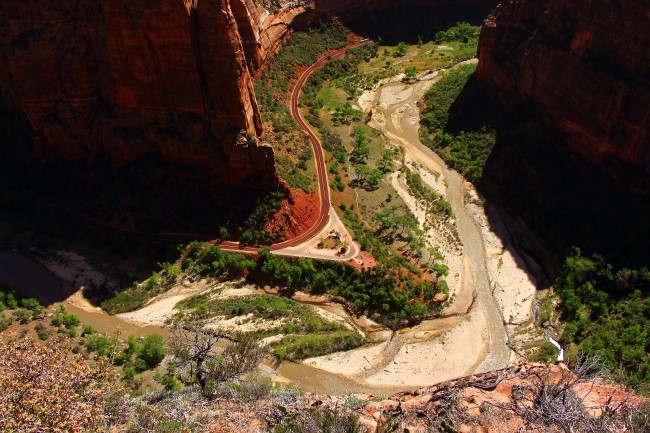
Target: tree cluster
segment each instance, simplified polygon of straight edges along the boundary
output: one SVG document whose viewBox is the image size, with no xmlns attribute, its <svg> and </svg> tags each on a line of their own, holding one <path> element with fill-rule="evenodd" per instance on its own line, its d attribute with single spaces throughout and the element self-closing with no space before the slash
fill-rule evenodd
<svg viewBox="0 0 650 433">
<path fill-rule="evenodd" d="M 447 72 L 442 79 L 428 90 L 423 99 L 424 105 L 421 122 L 424 128 L 421 129 L 422 140 L 428 146 L 438 151 L 449 164 L 460 171 L 471 180 L 475 182 L 481 178 L 488 157 L 496 142 L 496 131 L 494 126 L 490 124 L 485 124 L 478 127 L 469 125 L 466 130 L 458 130 L 449 126 L 449 115 L 452 105 L 456 104 L 462 92 L 467 93 L 468 83 L 472 78 L 477 65 L 469 64 L 460 66 Z M 465 95 L 466 100 L 471 96 Z"/>
<path fill-rule="evenodd" d="M 431 302 L 438 290 L 433 283 L 424 280 L 415 281 L 411 278 L 404 278 L 399 270 L 390 263 L 380 264 L 375 268 L 361 272 L 345 264 L 301 258 L 296 259 L 272 256 L 269 249 L 260 249 L 257 260 L 241 254 L 226 253 L 216 246 L 199 242 L 192 242 L 185 250 L 180 260 L 182 269 L 191 274 L 219 276 L 243 276 L 261 285 L 272 284 L 284 287 L 291 291 L 299 289 L 314 293 L 331 293 L 343 297 L 360 313 L 377 313 L 380 321 L 392 326 L 398 326 L 401 322 L 415 323 L 435 311 L 437 307 Z"/>
<path fill-rule="evenodd" d="M 635 269 L 616 269 L 599 255 L 586 256 L 576 247 L 567 258 L 561 271 L 554 283 L 554 287 L 561 300 L 559 307 L 566 324 L 562 338 L 565 344 L 574 343 L 581 349 L 591 354 L 600 354 L 605 362 L 619 371 L 630 384 L 650 383 L 650 272 L 647 268 Z"/>
</svg>

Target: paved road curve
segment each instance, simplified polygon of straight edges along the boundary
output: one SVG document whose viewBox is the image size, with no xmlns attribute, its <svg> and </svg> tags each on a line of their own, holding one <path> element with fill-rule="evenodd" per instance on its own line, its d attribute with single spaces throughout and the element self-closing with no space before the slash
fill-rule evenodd
<svg viewBox="0 0 650 433">
<path fill-rule="evenodd" d="M 331 207 L 329 186 L 323 149 L 319 140 L 304 120 L 299 111 L 299 99 L 302 87 L 314 71 L 322 67 L 329 61 L 344 57 L 346 50 L 368 43 L 364 40 L 347 46 L 322 56 L 312 65 L 302 73 L 293 89 L 290 102 L 292 115 L 309 139 L 312 146 L 317 172 L 320 199 L 319 206 L 319 215 L 315 224 L 305 232 L 296 237 L 270 246 L 271 251 L 278 253 L 294 255 L 293 251 L 281 252 L 286 248 L 296 247 L 316 237 L 328 223 L 331 218 L 338 218 Z M 220 245 L 224 250 L 235 251 L 254 252 L 258 248 L 250 247 L 243 247 L 237 242 L 225 241 Z M 358 247 L 352 245 L 347 254 L 340 256 L 327 257 L 332 260 L 346 261 L 358 255 Z M 303 256 L 310 256 L 307 254 L 297 254 Z"/>
</svg>

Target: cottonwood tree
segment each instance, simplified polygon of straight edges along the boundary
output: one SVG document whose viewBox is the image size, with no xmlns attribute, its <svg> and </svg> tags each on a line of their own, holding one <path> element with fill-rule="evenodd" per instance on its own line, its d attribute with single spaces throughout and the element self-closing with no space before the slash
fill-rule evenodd
<svg viewBox="0 0 650 433">
<path fill-rule="evenodd" d="M 394 162 L 395 155 L 394 151 L 390 149 L 385 149 L 382 154 L 382 158 L 378 161 L 377 166 L 384 174 L 390 172 L 394 170 L 394 165 L 393 160 Z"/>
<path fill-rule="evenodd" d="M 368 139 L 366 133 L 364 129 L 357 126 L 354 131 L 354 135 L 355 139 L 353 145 L 353 149 L 351 155 L 352 159 L 356 162 L 361 163 L 365 162 L 368 158 L 370 154 L 370 149 Z"/>
<path fill-rule="evenodd" d="M 395 54 L 393 54 L 397 57 L 402 57 L 406 54 L 408 46 L 407 46 L 405 42 L 399 42 L 396 48 Z"/>
</svg>

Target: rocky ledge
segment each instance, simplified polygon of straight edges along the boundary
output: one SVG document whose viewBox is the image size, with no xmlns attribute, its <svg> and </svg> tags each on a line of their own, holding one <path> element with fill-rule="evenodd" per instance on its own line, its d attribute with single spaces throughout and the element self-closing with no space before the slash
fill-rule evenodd
<svg viewBox="0 0 650 433">
<path fill-rule="evenodd" d="M 466 432 L 485 433 L 587 431 L 598 426 L 604 431 L 643 431 L 629 429 L 647 427 L 647 401 L 617 384 L 604 380 L 589 362 L 572 372 L 564 365 L 527 364 L 478 375 L 469 376 L 430 387 L 396 394 L 387 399 L 377 399 L 370 395 L 351 395 L 338 397 L 308 396 L 304 399 L 293 400 L 286 397 L 276 401 L 259 401 L 253 410 L 247 405 L 220 402 L 221 408 L 229 416 L 220 418 L 210 427 L 213 432 L 231 431 L 250 432 L 262 431 L 263 426 L 281 426 L 297 422 L 306 432 L 317 431 L 310 428 L 315 414 L 326 412 L 357 415 L 361 425 L 371 432 L 382 431 L 419 433 L 430 432 Z"/>
</svg>

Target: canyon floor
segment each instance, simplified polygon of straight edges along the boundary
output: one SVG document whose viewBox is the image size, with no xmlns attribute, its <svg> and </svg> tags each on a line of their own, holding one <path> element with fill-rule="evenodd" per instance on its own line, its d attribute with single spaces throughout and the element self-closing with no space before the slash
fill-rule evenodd
<svg viewBox="0 0 650 433">
<path fill-rule="evenodd" d="M 536 281 L 512 246 L 501 220 L 494 216 L 486 217 L 485 200 L 479 197 L 474 187 L 455 171 L 448 168 L 442 159 L 420 142 L 418 133 L 419 119 L 417 103 L 427 89 L 442 77 L 437 71 L 423 76 L 413 84 L 403 83 L 400 75 L 365 93 L 358 100 L 363 110 L 372 114 L 371 126 L 381 131 L 391 145 L 404 148 L 406 163 L 421 175 L 423 181 L 452 203 L 459 242 L 455 242 L 446 230 L 428 229 L 426 242 L 442 251 L 450 270 L 449 282 L 451 301 L 443 314 L 445 318 L 426 321 L 415 327 L 393 333 L 388 340 L 372 347 L 306 360 L 307 364 L 343 375 L 370 386 L 419 386 L 432 384 L 468 374 L 502 368 L 518 358 L 508 346 L 510 335 L 517 327 L 531 322 Z M 421 227 L 425 228 L 426 218 L 419 203 L 411 196 L 396 171 L 391 177 L 392 184 L 418 219 Z"/>
<path fill-rule="evenodd" d="M 405 82 L 402 75 L 383 80 L 374 89 L 364 92 L 358 100 L 358 107 L 372 116 L 369 125 L 383 134 L 387 146 L 403 149 L 404 164 L 420 176 L 423 182 L 452 204 L 453 218 L 448 224 L 432 226 L 428 222 L 424 204 L 411 195 L 402 174 L 396 170 L 385 179 L 409 208 L 426 234 L 426 244 L 442 252 L 449 267 L 449 298 L 441 316 L 410 328 L 394 331 L 384 328 L 365 317 L 351 317 L 342 306 L 328 297 L 314 297 L 298 291 L 293 300 L 309 305 L 328 320 L 340 322 L 364 335 L 370 343 L 357 349 L 304 360 L 301 364 L 283 362 L 279 366 L 267 365 L 263 369 L 280 381 L 291 381 L 308 391 L 326 394 L 345 394 L 349 392 L 369 392 L 386 395 L 398 390 L 431 385 L 463 376 L 502 368 L 517 361 L 519 357 L 511 348 L 514 340 L 529 342 L 541 339 L 533 323 L 533 305 L 535 298 L 535 278 L 514 249 L 506 227 L 509 222 L 506 215 L 484 200 L 470 183 L 454 170 L 449 169 L 439 156 L 420 142 L 418 131 L 419 124 L 418 99 L 441 78 L 443 71 L 425 73 L 413 82 Z M 41 262 L 64 283 L 66 292 L 73 293 L 64 303 L 69 310 L 100 331 L 110 333 L 168 334 L 165 323 L 174 315 L 176 304 L 188 297 L 219 289 L 219 296 L 229 297 L 274 292 L 270 289 L 236 282 L 220 283 L 207 279 L 195 281 L 185 280 L 150 301 L 139 310 L 114 316 L 109 315 L 83 298 L 83 289 L 89 285 L 97 287 L 110 283 L 105 275 L 96 270 L 77 253 L 60 250 L 56 255 Z M 317 249 L 319 234 L 308 243 L 287 252 L 297 256 L 329 256 L 333 255 Z M 223 318 L 214 320 L 213 326 L 242 331 L 250 330 L 251 322 Z M 323 233 L 336 230 L 349 236 L 333 209 L 329 206 L 330 224 L 323 227 Z M 275 325 L 255 322 L 255 327 Z M 357 255 L 355 247 L 348 252 Z"/>
<path fill-rule="evenodd" d="M 376 88 L 363 94 L 358 101 L 361 108 L 372 114 L 371 126 L 382 132 L 391 146 L 399 146 L 404 149 L 405 163 L 421 176 L 424 182 L 452 203 L 454 214 L 453 227 L 427 228 L 427 242 L 442 251 L 449 266 L 450 300 L 441 318 L 426 321 L 417 326 L 395 332 L 383 328 L 365 318 L 355 319 L 349 316 L 341 306 L 324 297 L 316 298 L 299 292 L 293 299 L 313 305 L 334 320 L 340 320 L 356 328 L 375 343 L 354 350 L 308 359 L 301 364 L 283 363 L 277 371 L 267 366 L 266 370 L 278 379 L 295 381 L 308 390 L 321 393 L 372 392 L 385 394 L 401 389 L 430 385 L 466 375 L 502 368 L 516 361 L 518 356 L 507 346 L 511 336 L 532 322 L 532 313 L 535 294 L 535 281 L 512 246 L 502 219 L 494 215 L 498 210 L 492 208 L 489 219 L 486 212 L 487 203 L 478 194 L 471 184 L 445 165 L 444 161 L 419 141 L 418 132 L 419 120 L 417 102 L 428 88 L 441 77 L 436 71 L 423 76 L 414 83 L 404 83 L 399 76 L 382 83 Z M 216 283 L 202 280 L 182 284 L 153 299 L 142 309 L 114 317 L 117 321 L 151 328 L 164 327 L 165 321 L 173 315 L 175 305 L 187 297 L 214 289 Z M 425 229 L 426 223 L 421 204 L 411 195 L 396 171 L 389 180 Z M 260 287 L 236 285 L 226 290 L 228 296 L 264 292 Z M 69 305 L 94 313 L 99 312 L 80 301 L 78 293 L 68 300 Z M 225 320 L 214 326 L 238 326 Z"/>
</svg>

